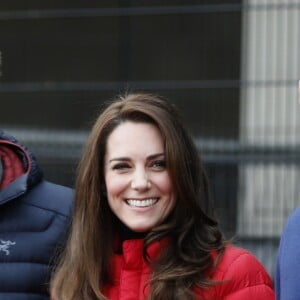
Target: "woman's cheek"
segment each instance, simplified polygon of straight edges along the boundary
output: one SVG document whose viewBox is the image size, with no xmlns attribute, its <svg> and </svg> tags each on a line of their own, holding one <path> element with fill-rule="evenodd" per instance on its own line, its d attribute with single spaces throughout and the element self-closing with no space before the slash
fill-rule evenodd
<svg viewBox="0 0 300 300">
<path fill-rule="evenodd" d="M 123 191 L 126 187 L 127 185 L 126 176 L 120 176 L 112 174 L 113 175 L 107 175 L 106 178 L 106 189 L 108 194 L 112 196 L 116 195 Z"/>
</svg>

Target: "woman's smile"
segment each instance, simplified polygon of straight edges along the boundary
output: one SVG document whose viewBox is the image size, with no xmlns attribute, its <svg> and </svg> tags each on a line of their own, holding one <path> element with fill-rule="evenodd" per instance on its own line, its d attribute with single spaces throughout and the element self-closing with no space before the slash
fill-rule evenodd
<svg viewBox="0 0 300 300">
<path fill-rule="evenodd" d="M 140 199 L 142 200 L 136 199 L 127 199 L 126 202 L 129 206 L 136 207 L 149 207 L 154 205 L 158 202 L 159 198 L 151 198 L 147 199 Z"/>
</svg>

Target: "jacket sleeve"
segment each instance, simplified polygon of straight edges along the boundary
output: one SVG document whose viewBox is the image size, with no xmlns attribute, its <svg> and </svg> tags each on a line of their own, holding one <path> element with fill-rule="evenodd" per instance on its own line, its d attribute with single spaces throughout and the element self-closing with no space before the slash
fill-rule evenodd
<svg viewBox="0 0 300 300">
<path fill-rule="evenodd" d="M 223 278 L 227 284 L 222 285 L 223 293 L 222 291 L 223 296 L 222 299 L 227 300 L 241 300 L 239 299 L 248 300 L 275 300 L 275 294 L 273 288 L 272 280 L 261 263 L 256 259 L 254 255 L 244 250 L 242 250 L 232 261 L 228 266 Z"/>
<path fill-rule="evenodd" d="M 285 228 L 282 234 L 279 247 L 276 270 L 275 283 L 276 295 L 276 299 L 281 300 L 287 299 L 292 300 L 299 299 L 300 288 L 299 284 L 300 280 L 300 274 L 299 270 L 300 262 L 300 207 L 299 207 L 290 215 L 286 223 Z"/>
</svg>

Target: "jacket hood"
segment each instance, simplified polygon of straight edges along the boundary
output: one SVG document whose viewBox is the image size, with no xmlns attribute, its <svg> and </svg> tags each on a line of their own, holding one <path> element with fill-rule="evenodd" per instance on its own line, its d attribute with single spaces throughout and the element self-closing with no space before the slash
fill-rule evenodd
<svg viewBox="0 0 300 300">
<path fill-rule="evenodd" d="M 27 147 L 18 142 L 16 138 L 0 130 L 0 151 L 2 147 L 8 149 L 11 155 L 7 158 L 8 162 L 13 167 L 8 167 L 4 164 L 2 159 L 1 169 L 2 179 L 9 174 L 10 180 L 0 191 L 0 204 L 6 202 L 19 196 L 25 193 L 42 180 L 43 176 L 43 172 L 42 171 L 37 164 L 35 156 L 27 149 Z M 14 160 L 10 158 L 16 157 L 19 165 L 14 164 Z M 21 167 L 22 172 L 18 171 Z M 6 175 L 5 172 L 10 172 Z M 0 159 L 1 155 L 5 155 L 0 153 Z"/>
</svg>

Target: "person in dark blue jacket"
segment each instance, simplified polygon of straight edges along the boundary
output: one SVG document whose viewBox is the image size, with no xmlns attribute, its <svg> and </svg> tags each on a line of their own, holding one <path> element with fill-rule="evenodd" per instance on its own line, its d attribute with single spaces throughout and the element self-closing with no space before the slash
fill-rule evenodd
<svg viewBox="0 0 300 300">
<path fill-rule="evenodd" d="M 43 174 L 31 152 L 24 146 L 19 143 L 15 138 L 0 130 L 0 300 L 45 300 L 50 298 L 48 288 L 50 277 L 54 267 L 53 261 L 63 248 L 70 221 L 72 207 L 73 189 L 51 183 L 43 179 Z"/>
<path fill-rule="evenodd" d="M 277 264 L 276 269 L 275 283 L 276 295 L 277 300 L 300 300 L 300 274 L 299 270 L 300 264 L 300 206 L 290 215 L 286 223 L 286 225 L 282 234 L 279 247 Z"/>
</svg>

